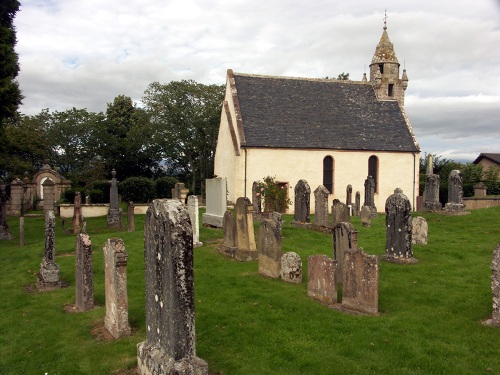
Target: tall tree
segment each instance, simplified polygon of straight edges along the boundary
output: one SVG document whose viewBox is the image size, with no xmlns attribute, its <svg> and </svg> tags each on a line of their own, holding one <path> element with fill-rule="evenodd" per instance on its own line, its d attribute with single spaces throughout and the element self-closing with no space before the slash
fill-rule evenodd
<svg viewBox="0 0 500 375">
<path fill-rule="evenodd" d="M 154 139 L 162 148 L 163 156 L 167 163 L 176 167 L 182 173 L 188 176 L 191 190 L 196 193 L 204 194 L 204 179 L 213 176 L 214 158 L 217 139 L 221 105 L 224 92 L 224 86 L 216 85 L 204 85 L 191 80 L 183 80 L 181 81 L 173 81 L 167 84 L 162 84 L 155 82 L 149 85 L 142 100 L 146 109 L 150 114 L 152 123 L 155 130 Z"/>
</svg>

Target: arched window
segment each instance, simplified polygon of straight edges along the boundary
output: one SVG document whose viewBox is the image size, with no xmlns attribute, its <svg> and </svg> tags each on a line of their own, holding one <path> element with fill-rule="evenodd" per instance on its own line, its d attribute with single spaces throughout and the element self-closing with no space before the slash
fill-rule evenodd
<svg viewBox="0 0 500 375">
<path fill-rule="evenodd" d="M 332 194 L 333 194 L 333 188 L 334 166 L 334 159 L 330 156 L 326 156 L 323 160 L 323 184 L 328 191 Z"/>
<path fill-rule="evenodd" d="M 379 182 L 378 173 L 378 158 L 373 155 L 369 157 L 368 164 L 368 175 L 372 176 L 375 182 L 375 191 L 377 194 L 378 190 L 378 180 Z"/>
</svg>

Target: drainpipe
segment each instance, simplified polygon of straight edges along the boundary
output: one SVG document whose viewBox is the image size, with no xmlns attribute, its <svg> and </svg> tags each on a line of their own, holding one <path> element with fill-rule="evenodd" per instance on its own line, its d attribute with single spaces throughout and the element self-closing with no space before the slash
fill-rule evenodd
<svg viewBox="0 0 500 375">
<path fill-rule="evenodd" d="M 416 153 L 413 153 L 414 161 L 413 179 L 413 211 L 416 211 L 416 193 L 415 189 L 416 177 L 415 178 L 416 170 Z"/>
<path fill-rule="evenodd" d="M 247 197 L 247 150 L 245 147 L 244 151 L 245 149 L 244 169 L 244 196 Z"/>
</svg>

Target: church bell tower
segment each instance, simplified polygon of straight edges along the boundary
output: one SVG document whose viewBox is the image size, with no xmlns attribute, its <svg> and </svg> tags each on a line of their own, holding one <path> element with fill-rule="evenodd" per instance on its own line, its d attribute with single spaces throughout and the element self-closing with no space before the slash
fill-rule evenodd
<svg viewBox="0 0 500 375">
<path fill-rule="evenodd" d="M 397 100 L 401 106 L 404 106 L 404 94 L 408 84 L 408 79 L 405 68 L 400 79 L 399 76 L 400 65 L 396 56 L 393 45 L 388 36 L 386 22 L 388 16 L 385 16 L 382 36 L 376 48 L 370 67 L 370 81 L 374 88 L 376 95 L 379 100 Z"/>
</svg>

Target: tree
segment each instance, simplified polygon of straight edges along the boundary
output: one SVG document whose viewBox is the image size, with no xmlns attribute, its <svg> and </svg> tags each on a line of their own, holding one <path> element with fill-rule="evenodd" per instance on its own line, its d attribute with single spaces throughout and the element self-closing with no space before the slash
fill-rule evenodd
<svg viewBox="0 0 500 375">
<path fill-rule="evenodd" d="M 349 73 L 345 73 L 343 72 L 339 74 L 337 74 L 339 75 L 335 78 L 327 76 L 326 75 L 325 79 L 329 79 L 344 80 L 349 80 Z"/>
<path fill-rule="evenodd" d="M 155 82 L 149 85 L 142 100 L 146 110 L 151 115 L 150 119 L 154 129 L 153 139 L 161 148 L 165 162 L 177 171 L 179 175 L 186 174 L 189 179 L 188 183 L 194 193 L 204 193 L 204 183 L 205 179 L 213 176 L 214 160 L 220 117 L 220 110 L 224 92 L 224 86 L 218 85 L 204 85 L 191 80 L 173 81 L 167 84 L 162 84 Z"/>
</svg>

